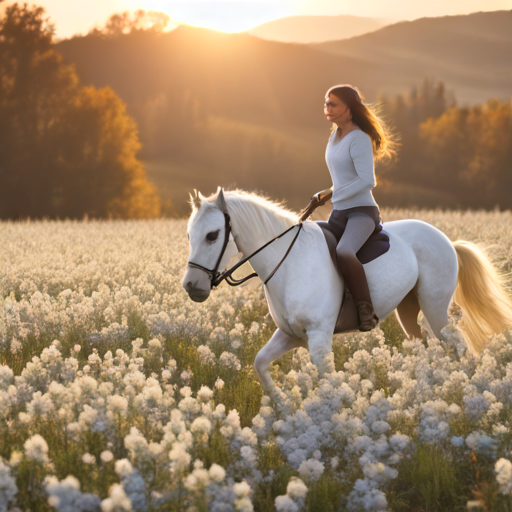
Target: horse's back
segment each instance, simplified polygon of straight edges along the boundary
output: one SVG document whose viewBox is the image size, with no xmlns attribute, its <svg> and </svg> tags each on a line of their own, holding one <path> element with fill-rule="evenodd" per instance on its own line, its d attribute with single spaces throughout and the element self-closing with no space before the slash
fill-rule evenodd
<svg viewBox="0 0 512 512">
<path fill-rule="evenodd" d="M 457 254 L 452 242 L 442 231 L 428 223 L 421 220 L 413 219 L 404 219 L 385 223 L 387 230 L 396 234 L 406 242 L 413 250 L 420 266 L 420 272 L 429 271 L 435 273 L 437 279 L 441 280 L 447 279 L 454 287 L 457 281 L 458 267 Z"/>
<path fill-rule="evenodd" d="M 414 252 L 419 262 L 425 262 L 430 263 L 431 258 L 441 259 L 445 260 L 446 265 L 457 261 L 456 253 L 451 241 L 444 233 L 434 226 L 426 222 L 416 219 L 404 219 L 384 223 L 383 227 L 390 235 L 397 236 L 403 240 Z"/>
<path fill-rule="evenodd" d="M 446 289 L 454 290 L 457 282 L 458 270 L 458 264 L 457 255 L 452 242 L 444 233 L 434 226 L 426 222 L 415 219 L 405 219 L 384 223 L 385 228 L 391 236 L 399 237 L 411 248 L 415 255 L 418 265 L 420 285 L 429 289 L 438 291 Z"/>
</svg>

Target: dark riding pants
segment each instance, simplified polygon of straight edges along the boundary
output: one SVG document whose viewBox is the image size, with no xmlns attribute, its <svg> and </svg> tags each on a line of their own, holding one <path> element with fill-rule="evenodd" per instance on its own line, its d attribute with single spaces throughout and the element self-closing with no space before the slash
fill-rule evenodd
<svg viewBox="0 0 512 512">
<path fill-rule="evenodd" d="M 336 250 L 341 271 L 346 284 L 356 304 L 362 301 L 372 304 L 366 277 L 363 266 L 358 259 L 356 254 L 374 231 L 382 230 L 380 213 L 378 207 L 370 206 L 362 206 L 341 210 L 332 209 L 328 222 L 332 227 L 338 240 L 338 244 Z"/>
</svg>

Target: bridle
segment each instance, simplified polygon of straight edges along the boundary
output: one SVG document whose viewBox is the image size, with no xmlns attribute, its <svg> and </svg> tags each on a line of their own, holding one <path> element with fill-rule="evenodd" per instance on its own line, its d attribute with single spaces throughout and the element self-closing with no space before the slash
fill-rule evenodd
<svg viewBox="0 0 512 512">
<path fill-rule="evenodd" d="M 271 240 L 248 256 L 242 259 L 229 269 L 222 272 L 217 271 L 227 246 L 231 229 L 229 212 L 223 211 L 225 222 L 225 235 L 222 249 L 215 266 L 213 270 L 209 269 L 191 261 L 188 261 L 188 266 L 195 267 L 208 273 L 211 279 L 211 289 L 218 286 L 224 279 L 231 286 L 237 286 L 254 277 L 259 277 L 256 271 L 241 279 L 237 279 L 232 276 L 232 273 L 252 257 L 276 240 L 281 237 L 295 227 L 300 226 L 296 234 L 287 251 L 282 259 L 272 272 L 266 279 L 263 284 L 267 283 L 283 262 L 289 253 L 295 242 L 303 225 L 302 221 L 292 226 L 282 233 Z"/>
</svg>

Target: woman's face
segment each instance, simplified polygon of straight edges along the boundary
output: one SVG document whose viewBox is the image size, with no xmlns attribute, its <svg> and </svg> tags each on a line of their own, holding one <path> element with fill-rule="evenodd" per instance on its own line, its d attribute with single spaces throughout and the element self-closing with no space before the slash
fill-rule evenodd
<svg viewBox="0 0 512 512">
<path fill-rule="evenodd" d="M 329 94 L 325 99 L 324 108 L 324 112 L 328 120 L 335 123 L 339 125 L 344 123 L 349 120 L 350 120 L 351 116 L 350 110 L 346 104 L 346 103 L 333 94 Z"/>
</svg>

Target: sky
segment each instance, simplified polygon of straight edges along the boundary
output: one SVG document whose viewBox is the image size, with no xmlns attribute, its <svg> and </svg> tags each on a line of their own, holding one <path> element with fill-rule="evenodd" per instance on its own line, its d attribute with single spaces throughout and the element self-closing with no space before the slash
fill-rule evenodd
<svg viewBox="0 0 512 512">
<path fill-rule="evenodd" d="M 354 15 L 375 18 L 392 23 L 404 20 L 411 20 L 419 18 L 463 14 L 481 11 L 512 10 L 512 0 L 431 0 L 427 1 L 409 0 L 239 0 L 36 0 L 35 2 L 28 0 L 29 4 L 35 3 L 44 7 L 47 13 L 56 26 L 56 35 L 57 39 L 69 37 L 79 33 L 86 34 L 93 26 L 102 27 L 111 14 L 140 9 L 166 12 L 176 24 L 184 23 L 231 32 L 243 31 L 270 20 L 293 15 Z M 9 0 L 0 4 L 0 11 L 15 1 Z"/>
</svg>

